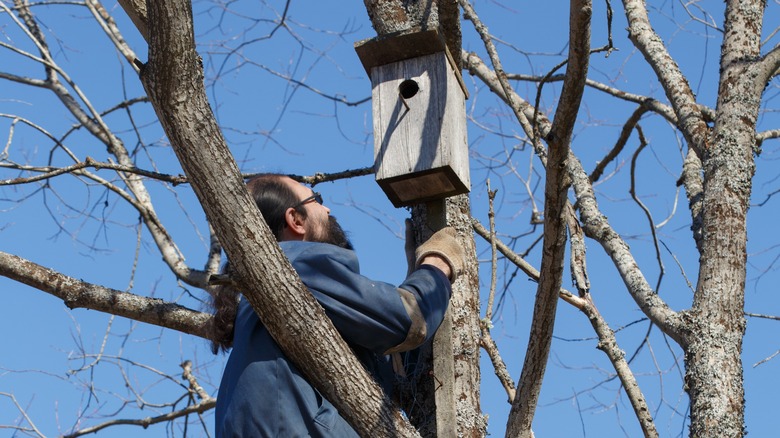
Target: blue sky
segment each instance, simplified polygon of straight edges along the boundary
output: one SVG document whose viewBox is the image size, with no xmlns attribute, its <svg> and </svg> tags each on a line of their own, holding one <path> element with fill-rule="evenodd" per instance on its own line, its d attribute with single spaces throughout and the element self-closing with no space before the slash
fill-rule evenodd
<svg viewBox="0 0 780 438">
<path fill-rule="evenodd" d="M 306 175 L 370 166 L 374 160 L 370 103 L 344 105 L 370 98 L 370 83 L 351 45 L 374 35 L 362 3 L 292 2 L 286 27 L 265 40 L 282 5 L 278 2 L 237 1 L 224 10 L 215 3 L 199 1 L 195 3 L 197 34 L 212 102 L 227 139 L 243 172 L 273 171 Z M 87 310 L 70 311 L 56 298 L 0 277 L 0 329 L 7 335 L 0 337 L 0 393 L 11 393 L 45 436 L 100 423 L 126 402 L 121 418 L 151 417 L 169 409 L 155 406 L 183 395 L 179 363 L 192 359 L 201 384 L 215 395 L 225 356 L 212 356 L 203 340 Z M 0 188 L 0 249 L 89 282 L 171 300 L 200 310 L 205 293 L 177 284 L 146 231 L 138 238 L 138 214 L 111 193 L 71 176 L 59 176 L 44 191 L 37 185 Z M 560 302 L 551 355 L 534 429 L 539 436 L 637 436 L 641 432 L 584 315 Z M 486 178 L 498 191 L 497 222 L 502 237 L 538 267 L 540 245 L 533 244 L 542 229 L 529 225 L 534 203 L 541 211 L 543 174 L 512 114 L 476 78 L 463 75 L 470 94 L 468 102 L 473 215 L 487 225 Z M 670 219 L 659 231 L 665 275 L 658 292 L 675 309 L 685 309 L 692 296 L 685 279 L 695 282 L 697 261 L 684 194 L 676 191 L 685 143 L 671 126 L 657 116 L 645 116 L 641 125 L 650 144 L 638 159 L 637 191 L 657 223 Z M 100 112 L 144 93 L 137 78 L 82 6 L 35 7 L 55 58 Z M 394 208 L 370 176 L 317 186 L 325 201 L 353 237 L 364 275 L 399 284 L 405 271 L 402 225 L 408 211 Z M 566 50 L 566 2 L 479 2 L 474 6 L 499 42 L 498 49 L 508 72 L 543 75 L 562 60 Z M 714 106 L 720 33 L 693 20 L 678 2 L 652 2 L 651 18 L 703 104 Z M 682 352 L 654 328 L 633 364 L 662 436 L 685 435 L 688 399 L 681 388 Z M 628 242 L 651 284 L 655 284 L 660 271 L 644 214 L 628 195 L 630 160 L 638 144 L 636 134 L 596 188 L 601 208 Z M 778 370 L 776 359 L 753 366 L 778 351 L 776 321 L 749 317 L 744 353 L 748 432 L 756 436 L 770 436 Z M 627 293 L 614 268 L 595 242 L 588 241 L 588 266 L 595 301 L 630 357 L 650 328 Z M 751 209 L 746 311 L 780 315 L 774 292 L 778 238 L 774 232 L 777 199 Z M 519 378 L 536 286 L 505 262 L 498 267 L 503 293 L 492 329 L 514 380 Z M 188 186 L 171 187 L 150 181 L 148 187 L 158 212 L 192 267 L 202 267 L 208 246 L 208 232 L 202 212 Z M 610 149 L 634 106 L 589 89 L 585 95 L 572 147 L 588 172 Z M 613 35 L 617 52 L 592 55 L 590 78 L 630 92 L 666 100 L 643 59 L 626 38 L 622 6 L 615 4 Z M 181 172 L 149 104 L 135 104 L 129 112 L 116 111 L 104 118 L 132 151 L 138 166 L 176 175 Z M 48 91 L 0 80 L 0 113 L 28 118 L 61 138 L 75 121 Z M 46 165 L 52 145 L 45 137 L 18 123 L 11 134 L 11 118 L 3 116 L 0 127 L 14 162 Z M 510 406 L 483 353 L 482 403 L 492 436 L 502 435 Z M 764 143 L 754 182 L 755 205 L 777 188 L 777 140 Z M 81 158 L 108 159 L 105 148 L 79 129 L 63 141 Z M 42 70 L 32 62 L 3 48 L 0 71 L 42 78 Z M 146 58 L 145 45 L 117 5 L 105 3 L 141 60 Z M 2 42 L 31 51 L 35 49 L 5 14 L 0 16 Z M 761 129 L 778 126 L 776 79 L 767 89 Z M 592 47 L 606 45 L 606 5 L 595 4 Z M 28 425 L 8 396 L 0 397 L 0 424 Z M 489 251 L 478 237 L 483 307 L 489 283 Z M 561 84 L 547 84 L 540 103 L 552 115 Z M 469 23 L 463 23 L 464 49 L 485 53 Z M 142 432 L 148 436 L 181 435 L 181 423 L 171 427 L 156 425 Z M 766 36 L 780 23 L 777 4 L 768 5 Z M 101 433 L 111 436 L 138 436 L 138 427 L 118 426 Z M 518 94 L 533 102 L 536 92 L 533 83 L 516 83 Z M 50 155 L 55 166 L 69 163 L 60 149 Z M 0 168 L 0 180 L 19 176 L 18 172 Z M 279 76 L 291 77 L 308 87 L 294 85 Z M 103 170 L 98 174 L 112 180 L 115 175 Z M 766 47 L 777 45 L 778 37 L 771 37 Z M 712 11 L 717 24 L 723 12 Z"/>
</svg>

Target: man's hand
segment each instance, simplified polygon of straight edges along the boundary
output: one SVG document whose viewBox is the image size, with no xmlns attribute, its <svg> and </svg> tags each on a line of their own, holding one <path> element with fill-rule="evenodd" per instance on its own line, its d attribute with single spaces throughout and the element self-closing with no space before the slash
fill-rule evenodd
<svg viewBox="0 0 780 438">
<path fill-rule="evenodd" d="M 415 253 L 416 266 L 423 264 L 430 264 L 442 270 L 452 283 L 462 273 L 465 263 L 465 251 L 456 239 L 456 233 L 454 228 L 450 227 L 446 227 L 433 234 L 430 239 L 418 247 Z"/>
</svg>

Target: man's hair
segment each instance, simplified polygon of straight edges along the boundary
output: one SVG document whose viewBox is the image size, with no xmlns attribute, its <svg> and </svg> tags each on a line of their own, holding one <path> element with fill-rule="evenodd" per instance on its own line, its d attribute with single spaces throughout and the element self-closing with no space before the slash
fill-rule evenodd
<svg viewBox="0 0 780 438">
<path fill-rule="evenodd" d="M 250 194 L 253 198 L 263 217 L 274 235 L 278 241 L 285 226 L 286 226 L 285 213 L 288 208 L 294 207 L 297 212 L 306 218 L 306 209 L 301 206 L 295 207 L 299 202 L 294 192 L 285 181 L 286 176 L 277 174 L 262 174 L 253 178 L 247 182 L 247 188 Z"/>
<path fill-rule="evenodd" d="M 283 230 L 286 225 L 285 214 L 288 208 L 292 207 L 305 218 L 306 210 L 301 206 L 295 207 L 300 201 L 285 180 L 286 176 L 278 174 L 260 174 L 247 182 L 247 188 L 274 236 L 279 241 Z M 237 313 L 239 293 L 229 285 L 215 287 L 211 303 L 215 313 L 212 329 L 212 352 L 215 354 L 221 351 L 225 352 L 232 347 L 233 341 L 235 320 Z M 230 275 L 231 271 L 228 261 L 223 268 L 223 273 Z"/>
</svg>

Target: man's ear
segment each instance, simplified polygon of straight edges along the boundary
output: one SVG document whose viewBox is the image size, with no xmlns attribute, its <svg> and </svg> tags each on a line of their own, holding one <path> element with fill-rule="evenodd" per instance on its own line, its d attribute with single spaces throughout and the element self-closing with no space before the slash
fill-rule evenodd
<svg viewBox="0 0 780 438">
<path fill-rule="evenodd" d="M 305 221 L 301 214 L 300 214 L 293 208 L 291 207 L 286 210 L 285 215 L 286 229 L 293 235 L 290 237 L 298 237 L 302 239 L 306 232 L 304 224 Z"/>
</svg>

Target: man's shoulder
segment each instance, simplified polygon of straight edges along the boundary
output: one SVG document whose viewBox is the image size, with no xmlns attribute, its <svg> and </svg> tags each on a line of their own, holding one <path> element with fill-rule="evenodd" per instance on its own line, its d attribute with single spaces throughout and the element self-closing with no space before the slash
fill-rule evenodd
<svg viewBox="0 0 780 438">
<path fill-rule="evenodd" d="M 354 251 L 339 247 L 328 243 L 304 241 L 283 241 L 278 243 L 285 254 L 291 262 L 302 257 L 328 257 L 337 260 L 349 261 L 356 260 L 356 256 Z"/>
</svg>

